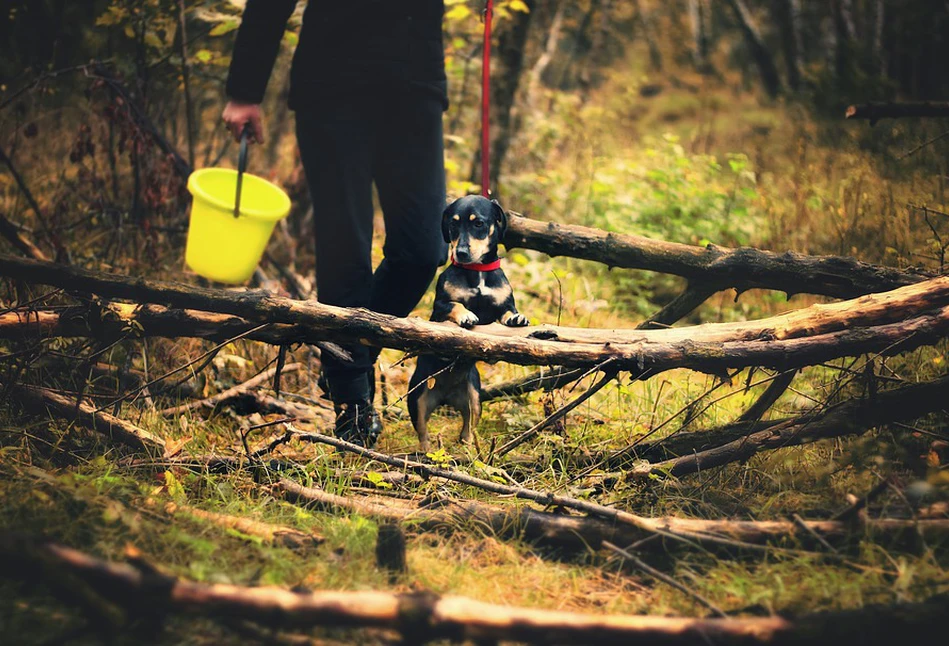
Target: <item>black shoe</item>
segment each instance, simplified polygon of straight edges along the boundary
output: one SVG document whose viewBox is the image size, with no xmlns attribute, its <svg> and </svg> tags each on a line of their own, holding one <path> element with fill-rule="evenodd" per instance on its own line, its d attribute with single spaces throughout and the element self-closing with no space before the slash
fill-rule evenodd
<svg viewBox="0 0 949 646">
<path fill-rule="evenodd" d="M 383 428 L 380 416 L 367 401 L 336 405 L 335 435 L 339 439 L 368 448 L 372 448 L 382 433 Z"/>
</svg>

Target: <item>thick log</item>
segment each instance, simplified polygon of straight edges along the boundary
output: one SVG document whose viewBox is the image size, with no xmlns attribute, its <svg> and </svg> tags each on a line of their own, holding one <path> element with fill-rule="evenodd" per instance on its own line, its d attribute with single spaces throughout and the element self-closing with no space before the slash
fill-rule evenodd
<svg viewBox="0 0 949 646">
<path fill-rule="evenodd" d="M 932 101 L 925 102 L 875 102 L 851 105 L 846 109 L 845 118 L 850 119 L 868 119 L 873 126 L 879 119 L 889 118 L 944 118 L 949 117 L 949 102 L 942 101 L 938 102 Z"/>
<path fill-rule="evenodd" d="M 913 385 L 879 393 L 870 399 L 850 401 L 832 406 L 823 412 L 806 415 L 771 425 L 767 428 L 700 451 L 684 452 L 677 458 L 639 467 L 629 473 L 629 477 L 645 477 L 651 474 L 680 477 L 733 462 L 745 460 L 762 451 L 795 446 L 820 440 L 864 433 L 868 430 L 891 422 L 917 418 L 932 412 L 949 408 L 949 377 L 932 382 Z"/>
<path fill-rule="evenodd" d="M 422 352 L 470 356 L 477 359 L 535 365 L 593 366 L 600 364 L 642 376 L 682 367 L 720 374 L 727 369 L 757 365 L 785 369 L 809 365 L 837 357 L 873 352 L 896 353 L 942 339 L 949 329 L 949 278 L 943 277 L 846 302 L 814 306 L 777 317 L 739 324 L 710 324 L 688 328 L 597 332 L 566 328 L 522 329 L 517 331 L 496 324 L 477 331 L 462 330 L 450 324 L 397 318 L 361 309 L 349 309 L 249 292 L 238 293 L 114 275 L 0 255 L 0 275 L 102 295 L 237 315 L 254 324 L 280 324 L 297 326 L 303 341 L 319 337 L 341 343 L 359 343 Z"/>
<path fill-rule="evenodd" d="M 133 613 L 170 613 L 217 618 L 251 620 L 270 627 L 304 628 L 325 627 L 385 628 L 400 631 L 406 643 L 423 643 L 436 639 L 483 641 L 505 640 L 549 644 L 618 644 L 639 643 L 676 645 L 711 643 L 723 646 L 762 644 L 833 646 L 842 643 L 857 643 L 867 646 L 890 646 L 895 643 L 927 643 L 943 626 L 949 600 L 944 594 L 922 603 L 893 606 L 869 606 L 863 609 L 807 615 L 793 621 L 779 616 L 742 618 L 696 618 L 631 615 L 601 615 L 506 606 L 450 595 L 440 596 L 431 592 L 395 593 L 380 591 L 322 591 L 303 593 L 276 588 L 197 583 L 163 574 L 145 562 L 138 565 L 110 562 L 55 543 L 7 534 L 0 537 L 0 557 L 6 577 L 33 582 L 62 572 L 81 581 L 102 598 Z"/>
<path fill-rule="evenodd" d="M 163 440 L 129 422 L 100 411 L 84 401 L 77 406 L 76 400 L 44 388 L 23 385 L 15 387 L 15 391 L 28 406 L 46 411 L 69 420 L 75 419 L 82 425 L 115 441 L 138 451 L 160 454 L 164 452 L 165 444 Z"/>
<path fill-rule="evenodd" d="M 96 311 L 83 306 L 59 310 L 10 311 L 0 315 L 0 338 L 21 340 L 25 339 L 59 337 L 88 337 L 109 340 L 129 336 L 134 337 L 199 338 L 217 342 L 223 342 L 246 333 L 257 325 L 237 316 L 197 310 L 169 308 L 151 304 L 131 304 L 112 302 Z M 294 326 L 276 324 L 247 334 L 246 338 L 275 345 L 284 345 L 299 342 L 304 335 Z"/>
<path fill-rule="evenodd" d="M 33 582 L 62 573 L 81 581 L 102 598 L 133 613 L 166 613 L 254 621 L 267 626 L 294 628 L 335 627 L 383 628 L 399 631 L 406 643 L 424 643 L 436 639 L 479 642 L 501 640 L 549 644 L 618 644 L 639 643 L 677 645 L 711 643 L 723 646 L 763 644 L 833 646 L 842 643 L 857 643 L 867 646 L 890 646 L 894 643 L 928 643 L 943 627 L 949 601 L 945 594 L 920 603 L 895 606 L 869 606 L 863 609 L 808 615 L 791 620 L 779 616 L 740 618 L 697 618 L 632 615 L 605 615 L 505 606 L 450 595 L 440 596 L 431 592 L 338 591 L 294 592 L 279 588 L 197 583 L 163 574 L 147 563 L 134 565 L 106 561 L 55 543 L 7 534 L 0 537 L 0 553 L 6 577 Z"/>
<path fill-rule="evenodd" d="M 730 249 L 712 245 L 701 247 L 652 239 L 630 234 L 608 233 L 594 228 L 545 222 L 512 214 L 504 241 L 506 247 L 537 250 L 551 256 L 566 256 L 600 262 L 612 267 L 650 270 L 684 277 L 697 286 L 710 286 L 718 289 L 735 288 L 740 292 L 755 288 L 783 291 L 790 295 L 805 293 L 841 298 L 852 298 L 869 293 L 885 291 L 924 280 L 926 276 L 861 262 L 851 258 L 832 256 L 809 256 L 792 252 L 778 253 L 751 248 Z"/>
</svg>

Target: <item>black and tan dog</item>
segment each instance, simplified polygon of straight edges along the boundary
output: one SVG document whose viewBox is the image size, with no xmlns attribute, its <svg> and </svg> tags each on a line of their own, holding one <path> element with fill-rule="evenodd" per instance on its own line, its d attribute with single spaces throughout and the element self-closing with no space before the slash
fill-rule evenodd
<svg viewBox="0 0 949 646">
<path fill-rule="evenodd" d="M 444 238 L 449 244 L 452 263 L 438 277 L 431 321 L 451 321 L 465 328 L 498 321 L 511 327 L 526 326 L 529 320 L 516 309 L 512 288 L 500 266 L 498 247 L 507 226 L 507 215 L 497 201 L 478 196 L 467 196 L 456 200 L 443 212 L 442 227 Z M 409 385 L 408 408 L 423 452 L 430 450 L 427 422 L 433 410 L 445 404 L 463 415 L 461 440 L 467 444 L 473 440 L 472 430 L 481 418 L 480 377 L 473 359 L 461 358 L 451 359 L 430 355 L 420 355 Z"/>
</svg>

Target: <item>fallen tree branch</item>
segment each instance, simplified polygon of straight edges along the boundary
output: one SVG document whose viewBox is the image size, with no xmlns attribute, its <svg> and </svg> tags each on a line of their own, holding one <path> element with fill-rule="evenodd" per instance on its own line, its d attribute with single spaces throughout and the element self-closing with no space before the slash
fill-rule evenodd
<svg viewBox="0 0 949 646">
<path fill-rule="evenodd" d="M 484 402 L 506 397 L 514 397 L 538 390 L 551 390 L 559 388 L 575 381 L 588 372 L 585 368 L 569 369 L 559 368 L 543 369 L 526 377 L 506 381 L 482 389 L 480 399 Z"/>
<path fill-rule="evenodd" d="M 240 384 L 236 385 L 217 394 L 207 398 L 168 408 L 159 411 L 161 415 L 166 416 L 174 415 L 204 407 L 214 409 L 218 404 L 247 392 L 249 392 L 273 378 L 277 371 L 276 366 L 263 372 Z M 282 367 L 283 373 L 291 373 L 300 369 L 303 365 L 299 363 L 292 363 Z"/>
<path fill-rule="evenodd" d="M 244 517 L 233 516 L 199 509 L 192 506 L 169 502 L 162 507 L 167 514 L 172 515 L 183 514 L 227 529 L 231 529 L 250 536 L 262 539 L 268 543 L 296 549 L 316 546 L 324 542 L 324 538 L 316 534 L 304 532 L 290 527 L 279 525 Z"/>
<path fill-rule="evenodd" d="M 924 102 L 874 102 L 863 104 L 857 104 L 848 106 L 845 113 L 845 119 L 868 119 L 871 125 L 884 118 L 902 118 L 913 117 L 917 118 L 944 117 L 949 117 L 949 102 L 922 101 Z"/>
<path fill-rule="evenodd" d="M 507 442 L 492 453 L 489 459 L 489 464 L 495 458 L 501 458 L 512 450 L 535 436 L 543 430 L 564 417 L 570 412 L 586 401 L 616 377 L 618 372 L 605 366 L 599 366 L 605 371 L 601 379 L 569 403 L 561 407 L 526 431 Z"/>
<path fill-rule="evenodd" d="M 726 613 L 716 605 L 711 602 L 703 596 L 680 583 L 671 577 L 656 569 L 650 566 L 629 552 L 607 541 L 603 541 L 602 546 L 614 552 L 623 559 L 649 575 L 691 597 L 720 617 L 727 617 Z"/>
<path fill-rule="evenodd" d="M 890 646 L 914 635 L 928 639 L 942 629 L 949 604 L 949 596 L 940 595 L 921 603 L 880 606 L 808 615 L 792 620 L 777 616 L 741 618 L 692 618 L 633 615 L 600 615 L 506 606 L 450 595 L 440 596 L 431 592 L 395 593 L 379 591 L 323 591 L 300 593 L 277 588 L 195 583 L 162 573 L 138 558 L 134 564 L 109 562 L 52 542 L 7 534 L 0 536 L 0 553 L 6 577 L 35 583 L 38 577 L 64 575 L 79 579 L 97 595 L 137 616 L 142 613 L 173 613 L 230 620 L 235 618 L 254 621 L 266 626 L 303 628 L 326 627 L 384 628 L 399 631 L 406 643 L 424 643 L 437 639 L 464 641 L 508 640 L 533 643 L 586 644 L 665 644 L 672 646 L 710 642 L 720 646 L 779 644 L 786 646 L 835 646 L 841 643 L 858 643 L 864 646 Z"/>
<path fill-rule="evenodd" d="M 740 292 L 755 288 L 783 291 L 789 295 L 807 293 L 842 298 L 850 298 L 869 293 L 885 291 L 924 280 L 925 276 L 861 262 L 851 258 L 831 256 L 810 256 L 789 252 L 782 254 L 750 248 L 729 249 L 712 245 L 701 247 L 657 240 L 629 234 L 608 233 L 594 228 L 538 221 L 512 214 L 504 241 L 506 247 L 537 250 L 551 256 L 566 256 L 600 262 L 612 267 L 648 270 L 685 277 L 697 290 L 700 285 L 715 292 L 732 287 Z"/>
<path fill-rule="evenodd" d="M 19 251 L 29 258 L 40 261 L 46 261 L 50 260 L 48 256 L 39 249 L 33 242 L 28 239 L 20 232 L 19 228 L 4 215 L 0 213 L 0 234 Z"/>
<path fill-rule="evenodd" d="M 687 544 L 695 542 L 713 545 L 749 549 L 795 535 L 794 524 L 780 521 L 761 522 L 724 520 L 714 521 L 665 517 L 650 518 L 572 497 L 489 481 L 459 472 L 391 456 L 324 435 L 302 433 L 298 431 L 294 434 L 300 439 L 326 444 L 407 471 L 414 472 L 425 477 L 436 477 L 471 486 L 494 493 L 532 501 L 545 506 L 571 509 L 638 530 L 640 539 L 645 535 L 659 535 Z M 828 521 L 810 521 L 808 526 L 824 536 L 849 533 L 849 525 L 828 523 Z M 907 530 L 915 531 L 919 528 L 912 521 L 878 521 L 883 531 L 900 533 Z M 947 522 L 933 532 L 949 532 L 949 522 Z M 627 544 L 635 541 L 625 542 L 607 539 L 618 544 Z"/>
<path fill-rule="evenodd" d="M 746 460 L 761 451 L 777 449 L 809 443 L 824 439 L 861 434 L 872 428 L 896 421 L 916 418 L 938 410 L 949 408 L 949 376 L 935 381 L 877 393 L 875 397 L 867 400 L 854 400 L 832 406 L 825 411 L 801 416 L 772 425 L 768 428 L 715 447 L 687 454 L 681 457 L 639 467 L 629 473 L 629 477 L 644 477 L 651 474 L 680 477 L 733 462 Z"/>
<path fill-rule="evenodd" d="M 587 552 L 606 541 L 620 545 L 630 545 L 657 535 L 653 531 L 603 518 L 537 510 L 529 505 L 500 505 L 471 500 L 440 500 L 418 504 L 405 500 L 377 496 L 333 494 L 313 486 L 307 487 L 285 478 L 277 478 L 274 488 L 296 501 L 316 505 L 328 510 L 356 513 L 375 518 L 414 525 L 425 531 L 471 529 L 488 535 L 527 541 L 544 547 Z M 671 517 L 654 517 L 645 520 L 669 532 L 699 538 L 710 537 L 719 541 L 704 541 L 712 547 L 786 545 L 794 541 L 808 546 L 814 543 L 813 536 L 818 535 L 831 544 L 844 545 L 855 542 L 866 536 L 890 545 L 916 541 L 921 534 L 928 542 L 941 543 L 949 540 L 949 518 L 921 521 L 894 519 L 868 519 L 860 525 L 845 521 L 821 520 L 804 520 L 804 528 L 791 521 L 706 520 Z M 695 547 L 687 542 L 650 541 L 641 543 L 643 549 L 667 550 L 671 547 Z"/>
<path fill-rule="evenodd" d="M 797 374 L 797 370 L 790 370 L 776 376 L 771 382 L 766 389 L 752 405 L 738 417 L 737 421 L 742 422 L 755 422 L 761 419 L 764 415 L 788 389 L 794 378 Z"/>
<path fill-rule="evenodd" d="M 530 643 L 589 644 L 618 644 L 639 643 L 680 645 L 710 642 L 722 646 L 764 644 L 832 646 L 842 643 L 859 643 L 865 646 L 888 646 L 906 641 L 908 635 L 932 636 L 943 628 L 949 600 L 944 594 L 921 603 L 892 606 L 869 606 L 862 609 L 805 615 L 792 621 L 778 616 L 742 618 L 693 618 L 627 615 L 602 615 L 504 606 L 451 595 L 440 596 L 430 592 L 396 593 L 377 591 L 323 591 L 300 593 L 277 588 L 195 583 L 162 573 L 138 558 L 135 565 L 106 561 L 48 541 L 5 534 L 0 537 L 0 558 L 5 566 L 2 571 L 6 577 L 35 583 L 38 575 L 75 577 L 104 599 L 133 613 L 173 613 L 230 620 L 238 617 L 270 627 L 312 628 L 317 627 L 385 628 L 399 631 L 406 643 L 425 643 L 439 638 L 460 641 L 510 640 Z"/>
<path fill-rule="evenodd" d="M 51 390 L 35 386 L 21 385 L 15 387 L 15 391 L 27 405 L 46 411 L 69 420 L 75 419 L 84 426 L 115 441 L 136 450 L 159 454 L 164 453 L 165 445 L 163 440 L 128 422 L 101 411 L 97 411 L 93 406 L 83 401 L 78 406 L 76 401 Z"/>
<path fill-rule="evenodd" d="M 899 353 L 945 337 L 949 328 L 949 278 L 944 277 L 840 303 L 817 305 L 759 321 L 656 330 L 628 330 L 592 331 L 575 328 L 514 329 L 499 325 L 483 326 L 485 330 L 467 331 L 450 324 L 392 317 L 361 309 L 349 309 L 246 292 L 238 293 L 114 275 L 0 255 L 0 275 L 104 295 L 220 312 L 242 317 L 253 323 L 296 325 L 301 340 L 327 339 L 344 343 L 362 343 L 419 352 L 466 355 L 479 359 L 536 365 L 593 366 L 610 359 L 617 370 L 628 370 L 638 376 L 683 367 L 721 375 L 726 369 L 758 365 L 787 369 L 867 352 Z"/>
<path fill-rule="evenodd" d="M 678 295 L 655 314 L 638 325 L 638 329 L 659 329 L 670 326 L 686 316 L 701 305 L 709 298 L 720 290 L 714 287 L 709 287 L 702 285 L 694 286 L 690 283 L 683 292 Z"/>
</svg>

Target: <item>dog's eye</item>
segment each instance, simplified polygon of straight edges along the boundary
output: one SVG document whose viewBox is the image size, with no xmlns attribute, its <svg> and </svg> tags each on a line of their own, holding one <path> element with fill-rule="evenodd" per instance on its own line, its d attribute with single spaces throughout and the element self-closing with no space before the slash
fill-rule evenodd
<svg viewBox="0 0 949 646">
<path fill-rule="evenodd" d="M 475 220 L 472 225 L 474 229 L 481 229 L 485 226 L 483 221 L 479 220 Z"/>
</svg>

